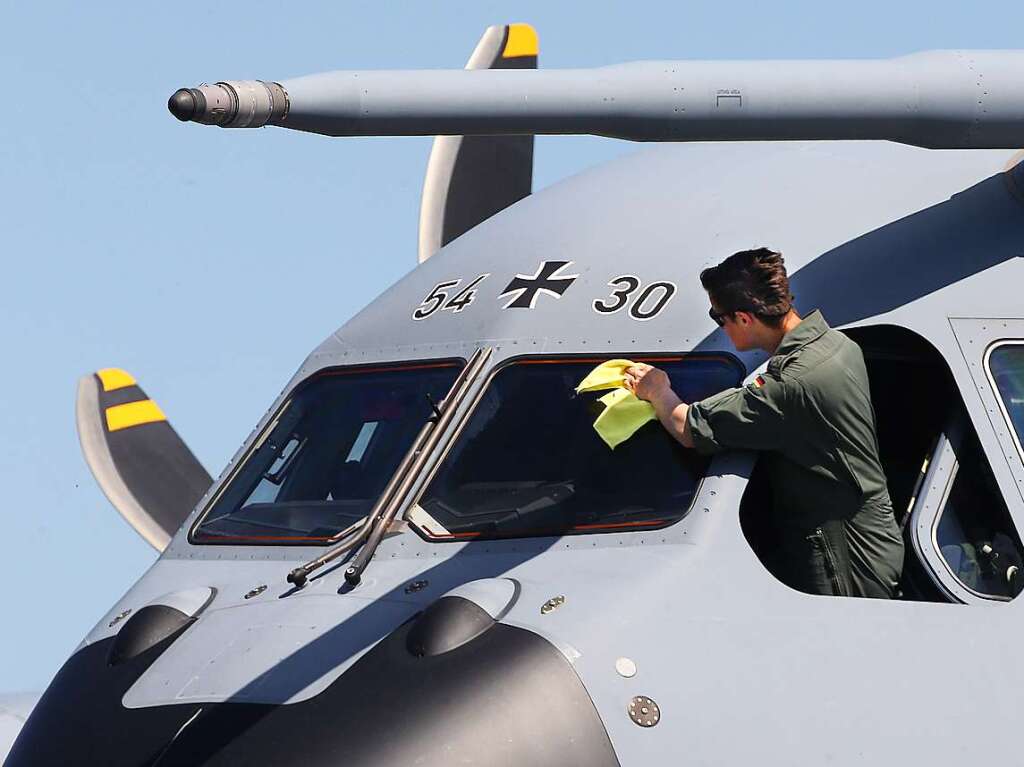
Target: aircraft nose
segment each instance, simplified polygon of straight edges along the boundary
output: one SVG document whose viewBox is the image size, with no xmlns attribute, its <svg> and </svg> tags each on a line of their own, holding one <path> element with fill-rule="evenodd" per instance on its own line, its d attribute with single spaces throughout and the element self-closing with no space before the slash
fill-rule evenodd
<svg viewBox="0 0 1024 767">
<path fill-rule="evenodd" d="M 129 708 L 123 704 L 126 693 L 174 640 L 175 634 L 135 654 L 115 652 L 115 665 L 109 663 L 116 635 L 84 647 L 66 663 L 26 723 L 6 764 L 16 767 L 41 764 L 84 765 L 101 764 L 150 765 L 156 753 L 161 767 L 255 763 L 280 765 L 347 764 L 374 767 L 414 764 L 432 767 L 471 763 L 485 767 L 525 763 L 533 767 L 618 767 L 619 762 L 598 711 L 572 665 L 552 643 L 531 630 L 503 623 L 465 596 L 448 595 L 395 628 L 326 687 L 312 697 L 286 704 L 231 701 L 178 703 Z M 276 661 L 288 673 L 303 675 L 337 662 L 335 645 L 322 638 Z M 211 673 L 218 673 L 221 664 L 210 664 Z M 201 630 L 202 619 L 188 630 Z"/>
</svg>

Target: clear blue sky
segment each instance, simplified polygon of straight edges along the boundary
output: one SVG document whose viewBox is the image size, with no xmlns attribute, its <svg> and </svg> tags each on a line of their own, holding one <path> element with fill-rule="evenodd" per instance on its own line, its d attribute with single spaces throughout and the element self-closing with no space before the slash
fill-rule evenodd
<svg viewBox="0 0 1024 767">
<path fill-rule="evenodd" d="M 177 87 L 228 78 L 281 79 L 330 69 L 461 67 L 487 24 L 526 20 L 537 26 L 544 67 L 590 66 L 648 58 L 791 58 L 887 56 L 934 48 L 1008 48 L 1020 45 L 1024 4 L 1016 2 L 838 2 L 466 3 L 121 3 L 0 3 L 0 67 L 5 88 L 0 113 L 1 339 L 4 356 L 0 386 L 0 484 L 5 494 L 0 552 L 0 691 L 41 690 L 89 628 L 155 559 L 155 554 L 104 500 L 79 454 L 73 412 L 76 378 L 100 367 L 121 366 L 134 374 L 215 476 L 311 348 L 415 264 L 418 204 L 429 139 L 335 140 L 278 130 L 230 131 L 177 123 L 166 111 L 165 100 Z M 543 186 L 637 146 L 592 138 L 541 138 L 537 146 L 535 186 Z"/>
</svg>

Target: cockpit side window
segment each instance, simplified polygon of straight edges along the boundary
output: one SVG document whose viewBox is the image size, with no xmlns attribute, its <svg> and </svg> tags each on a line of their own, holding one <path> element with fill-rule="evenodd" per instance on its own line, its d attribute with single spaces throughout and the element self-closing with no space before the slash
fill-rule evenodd
<svg viewBox="0 0 1024 767">
<path fill-rule="evenodd" d="M 1024 461 L 1024 394 L 1024 341 L 998 343 L 990 349 L 987 355 L 987 369 L 994 388 L 997 392 L 1003 415 L 1012 429 L 1020 458 Z"/>
<path fill-rule="evenodd" d="M 982 596 L 1001 598 L 1014 598 L 1024 586 L 1024 578 L 1021 542 L 1004 500 L 973 429 L 967 434 L 955 449 L 957 464 L 933 533 L 935 546 L 952 575 L 971 591 Z"/>
<path fill-rule="evenodd" d="M 459 360 L 385 366 L 341 368 L 322 371 L 300 386 L 278 413 L 268 431 L 228 481 L 192 534 L 193 543 L 306 545 L 322 543 L 369 512 L 426 420 L 432 415 L 432 404 L 444 398 L 463 364 Z"/>
<path fill-rule="evenodd" d="M 954 442 L 956 462 L 932 533 L 934 545 L 947 569 L 968 591 L 980 596 L 998 599 L 1012 599 L 1024 589 L 1024 548 L 998 485 L 973 428 L 964 417 L 966 435 Z M 1000 342 L 987 349 L 984 366 L 1019 452 L 1024 431 L 1024 344 L 1017 342 Z"/>
<path fill-rule="evenodd" d="M 574 395 L 574 388 L 601 359 L 560 358 L 515 360 L 495 373 L 459 436 L 418 502 L 407 514 L 408 521 L 426 540 L 492 539 L 651 529 L 670 525 L 686 514 L 709 460 L 680 446 L 656 420 L 646 424 L 632 437 L 612 451 L 594 431 L 593 424 L 602 407 L 595 394 Z M 691 402 L 740 383 L 743 368 L 731 357 L 713 355 L 690 355 L 683 357 L 632 357 L 664 368 L 681 398 Z"/>
</svg>

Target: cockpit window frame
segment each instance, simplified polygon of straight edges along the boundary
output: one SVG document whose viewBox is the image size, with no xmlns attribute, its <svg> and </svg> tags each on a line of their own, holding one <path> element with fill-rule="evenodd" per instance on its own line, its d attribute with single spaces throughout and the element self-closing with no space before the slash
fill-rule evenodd
<svg viewBox="0 0 1024 767">
<path fill-rule="evenodd" d="M 939 589 L 952 603 L 971 604 L 1014 601 L 1015 597 L 981 592 L 966 584 L 954 570 L 942 552 L 938 539 L 939 526 L 943 517 L 962 463 L 960 456 L 968 441 L 967 430 L 971 428 L 966 412 L 958 411 L 948 421 L 944 427 L 930 459 L 921 493 L 915 499 L 908 523 L 911 527 L 911 539 L 916 555 L 925 565 L 925 570 Z M 982 454 L 982 460 L 988 462 L 988 455 Z"/>
<path fill-rule="evenodd" d="M 285 392 L 279 405 L 233 466 L 230 473 L 222 480 L 189 527 L 186 540 L 191 546 L 292 547 L 298 546 L 322 548 L 332 545 L 332 541 L 321 537 L 311 538 L 300 536 L 291 537 L 287 540 L 274 540 L 269 537 L 259 540 L 196 540 L 197 529 L 206 522 L 209 515 L 249 462 L 277 426 L 297 396 L 315 381 L 325 377 L 396 370 L 411 370 L 454 366 L 461 370 L 467 363 L 466 357 L 454 356 L 452 357 L 339 365 L 321 368 L 311 373 Z"/>
<path fill-rule="evenodd" d="M 985 598 L 969 588 L 959 580 L 940 551 L 937 539 L 938 524 L 944 510 L 958 466 L 955 443 L 960 443 L 963 428 L 962 415 L 950 417 L 939 436 L 929 460 L 920 492 L 916 495 L 907 523 L 911 529 L 909 538 L 918 559 L 925 565 L 924 570 L 938 589 L 951 603 L 969 603 L 970 597 Z"/>
<path fill-rule="evenodd" d="M 1024 339 L 1024 318 L 1004 317 L 950 317 L 949 321 L 963 360 L 963 372 L 967 374 L 961 385 L 967 406 L 973 422 L 977 425 L 984 449 L 1018 530 L 1024 530 L 1024 462 L 1012 433 L 1012 427 L 1000 412 L 1000 396 L 994 388 L 985 359 L 988 351 L 1005 343 L 1014 343 Z M 987 420 L 990 429 L 981 425 Z"/>
<path fill-rule="evenodd" d="M 988 345 L 983 356 L 983 366 L 984 372 L 1001 415 L 1017 452 L 1018 459 L 1024 464 L 1024 446 L 1007 409 L 991 368 L 991 356 L 997 349 L 1007 346 L 1017 346 L 1024 347 L 1024 339 L 1000 339 Z"/>
<path fill-rule="evenodd" d="M 954 455 L 952 468 L 949 473 L 935 512 L 931 521 L 930 542 L 935 555 L 936 561 L 940 563 L 944 571 L 958 587 L 977 599 L 990 602 L 1010 602 L 1014 598 L 1006 596 L 981 592 L 967 585 L 954 571 L 946 557 L 942 552 L 938 540 L 938 532 L 940 523 L 947 510 L 947 505 L 955 482 L 961 467 L 959 458 L 955 457 L 955 451 L 959 448 L 953 447 Z M 954 594 L 954 599 L 963 600 Z M 944 591 L 949 592 L 948 587 L 944 587 Z"/>
<path fill-rule="evenodd" d="M 504 358 L 491 368 L 449 434 L 445 436 L 441 451 L 433 458 L 423 476 L 419 478 L 401 513 L 402 518 L 421 541 L 429 545 L 460 543 L 479 540 L 492 544 L 505 541 L 509 542 L 552 539 L 565 536 L 576 537 L 584 535 L 609 535 L 635 532 L 639 534 L 664 530 L 677 524 L 688 516 L 701 492 L 708 475 L 705 471 L 695 486 L 690 504 L 679 516 L 662 525 L 629 528 L 605 526 L 584 532 L 488 538 L 481 538 L 477 535 L 455 534 L 448 537 L 429 537 L 409 521 L 409 514 L 417 507 L 453 448 L 461 438 L 484 396 L 500 373 L 509 367 L 521 364 L 554 364 L 591 361 L 596 365 L 611 359 L 626 358 L 650 364 L 669 361 L 674 362 L 690 359 L 723 359 L 735 367 L 738 375 L 736 386 L 741 385 L 748 369 L 737 356 L 727 351 L 687 352 L 656 351 L 652 352 L 610 351 L 598 353 L 522 354 Z"/>
</svg>

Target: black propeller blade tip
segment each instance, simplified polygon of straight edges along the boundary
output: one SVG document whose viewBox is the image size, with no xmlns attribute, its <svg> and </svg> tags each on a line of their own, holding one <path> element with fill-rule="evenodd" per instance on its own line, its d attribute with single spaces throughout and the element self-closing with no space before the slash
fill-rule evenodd
<svg viewBox="0 0 1024 767">
<path fill-rule="evenodd" d="M 181 121 L 188 121 L 193 119 L 196 115 L 198 106 L 194 95 L 190 89 L 182 88 L 173 93 L 168 102 L 168 108 L 172 115 Z"/>
</svg>

